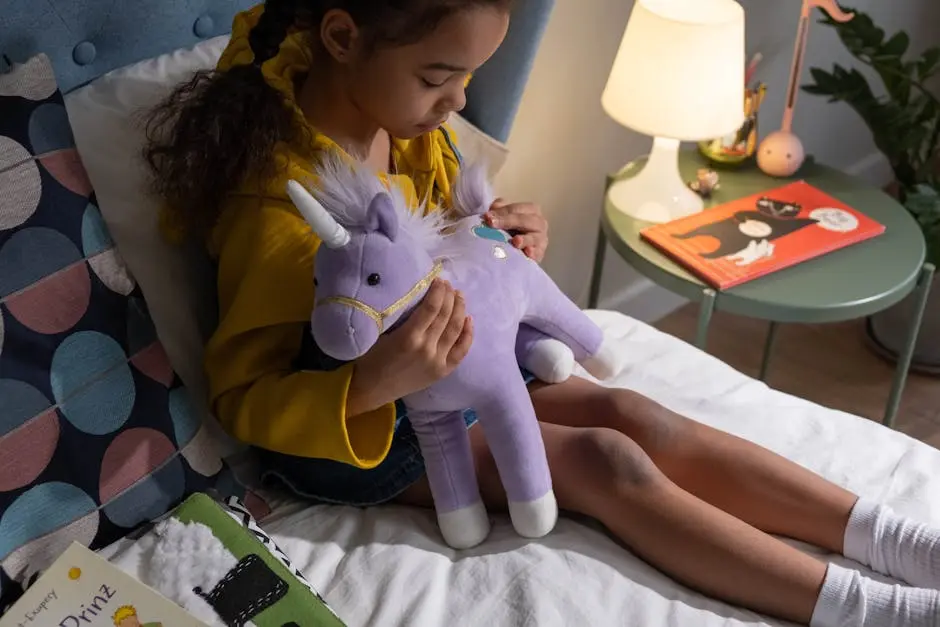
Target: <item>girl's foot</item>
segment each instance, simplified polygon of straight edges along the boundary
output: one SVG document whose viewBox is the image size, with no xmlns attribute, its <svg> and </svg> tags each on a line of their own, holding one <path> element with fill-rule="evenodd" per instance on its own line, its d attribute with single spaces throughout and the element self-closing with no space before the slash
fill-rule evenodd
<svg viewBox="0 0 940 627">
<path fill-rule="evenodd" d="M 888 507 L 861 497 L 852 510 L 845 534 L 843 554 L 847 557 L 868 566 L 878 572 L 901 580 L 917 587 L 940 589 L 940 530 L 898 515 Z"/>
<path fill-rule="evenodd" d="M 936 590 L 913 588 L 884 584 L 862 576 L 858 571 L 846 569 L 834 564 L 829 564 L 820 594 L 809 627 L 940 627 L 940 593 Z"/>
</svg>

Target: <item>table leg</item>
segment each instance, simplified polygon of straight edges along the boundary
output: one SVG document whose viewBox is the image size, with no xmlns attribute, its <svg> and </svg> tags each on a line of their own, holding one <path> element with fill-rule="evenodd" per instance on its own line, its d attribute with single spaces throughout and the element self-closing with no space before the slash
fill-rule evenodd
<svg viewBox="0 0 940 627">
<path fill-rule="evenodd" d="M 910 323 L 907 340 L 902 352 L 899 356 L 884 417 L 883 424 L 889 427 L 893 427 L 911 362 L 922 321 L 935 269 L 932 264 L 928 263 L 922 269 L 914 293 L 914 309 Z"/>
<path fill-rule="evenodd" d="M 604 264 L 607 242 L 603 227 L 599 227 L 594 258 L 594 263 L 591 277 L 588 301 L 588 308 L 593 309 L 597 307 L 602 273 L 602 269 Z"/>
<path fill-rule="evenodd" d="M 699 310 L 696 339 L 696 346 L 703 351 L 706 349 L 708 330 L 715 305 L 716 293 L 713 289 L 704 289 L 703 295 Z"/>
<path fill-rule="evenodd" d="M 765 381 L 768 373 L 770 360 L 778 329 L 778 323 L 771 321 L 769 325 L 768 332 L 766 337 L 759 377 L 761 381 Z"/>
</svg>

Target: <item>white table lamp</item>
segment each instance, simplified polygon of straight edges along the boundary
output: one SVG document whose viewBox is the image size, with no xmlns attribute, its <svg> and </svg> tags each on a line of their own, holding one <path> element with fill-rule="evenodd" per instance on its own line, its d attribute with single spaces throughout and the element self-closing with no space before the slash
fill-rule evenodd
<svg viewBox="0 0 940 627">
<path fill-rule="evenodd" d="M 719 137 L 736 131 L 744 122 L 745 66 L 744 11 L 735 0 L 636 0 L 601 100 L 605 112 L 618 123 L 654 138 L 652 149 L 642 171 L 611 186 L 609 192 L 612 203 L 622 211 L 635 218 L 652 222 L 665 222 L 703 210 L 703 201 L 681 178 L 678 167 L 678 152 L 681 141 L 697 141 Z"/>
</svg>

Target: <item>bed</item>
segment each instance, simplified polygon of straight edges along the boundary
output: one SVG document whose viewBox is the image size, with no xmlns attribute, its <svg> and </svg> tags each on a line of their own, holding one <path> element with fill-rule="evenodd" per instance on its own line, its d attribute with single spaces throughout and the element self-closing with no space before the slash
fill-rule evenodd
<svg viewBox="0 0 940 627">
<path fill-rule="evenodd" d="M 636 558 L 590 521 L 564 517 L 551 535 L 535 543 L 519 539 L 506 519 L 497 516 L 491 538 L 475 549 L 456 553 L 442 544 L 431 512 L 393 506 L 371 509 L 308 505 L 282 495 L 265 493 L 270 512 L 260 522 L 348 625 L 761 625 L 782 624 L 691 592 Z M 133 127 L 134 112 L 193 70 L 211 66 L 223 47 L 233 13 L 253 4 L 252 0 L 11 0 L 0 18 L 0 54 L 16 63 L 42 51 L 52 60 L 81 155 L 108 227 L 149 304 L 157 332 L 176 371 L 197 396 L 203 393 L 200 346 L 213 322 L 211 270 L 198 251 L 169 249 L 156 234 L 153 199 L 148 199 L 141 171 L 130 166 L 139 151 L 140 134 Z M 757 442 L 857 492 L 888 502 L 903 514 L 940 525 L 940 451 L 870 421 L 774 391 L 687 344 L 617 312 L 589 311 L 626 356 L 623 369 L 606 385 L 631 387 L 686 415 Z M 458 133 L 462 142 L 505 159 L 507 139 L 541 34 L 550 16 L 552 0 L 518 0 L 506 45 L 473 78 Z M 238 460 L 240 449 L 215 430 L 218 445 L 231 460 Z M 205 415 L 206 429 L 213 431 L 213 420 Z"/>
</svg>

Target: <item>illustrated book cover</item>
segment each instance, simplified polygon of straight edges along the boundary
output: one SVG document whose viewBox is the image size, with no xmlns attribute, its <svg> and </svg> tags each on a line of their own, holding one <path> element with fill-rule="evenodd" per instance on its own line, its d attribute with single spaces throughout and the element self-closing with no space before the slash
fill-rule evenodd
<svg viewBox="0 0 940 627">
<path fill-rule="evenodd" d="M 726 203 L 680 219 L 644 228 L 640 236 L 714 288 L 724 290 L 880 235 L 886 230 L 883 225 L 803 180 Z"/>
<path fill-rule="evenodd" d="M 73 543 L 38 579 L 0 619 L 1 627 L 208 627 L 180 607 L 79 543 Z"/>
</svg>

